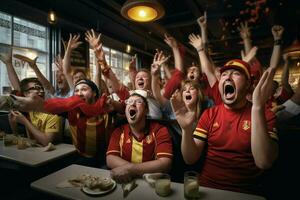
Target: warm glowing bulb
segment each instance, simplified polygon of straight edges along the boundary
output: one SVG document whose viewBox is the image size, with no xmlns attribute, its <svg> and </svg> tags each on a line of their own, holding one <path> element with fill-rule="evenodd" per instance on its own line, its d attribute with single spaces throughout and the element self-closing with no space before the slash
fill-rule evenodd
<svg viewBox="0 0 300 200">
<path fill-rule="evenodd" d="M 126 46 L 126 52 L 129 53 L 130 53 L 131 49 L 131 47 L 128 43 Z"/>
<path fill-rule="evenodd" d="M 297 62 L 297 67 L 299 67 L 300 66 L 300 62 Z"/>
<path fill-rule="evenodd" d="M 50 19 L 51 21 L 55 21 L 55 17 L 54 13 L 50 13 Z"/>
<path fill-rule="evenodd" d="M 144 10 L 140 10 L 139 12 L 139 16 L 142 17 L 146 17 L 147 14 Z"/>
</svg>

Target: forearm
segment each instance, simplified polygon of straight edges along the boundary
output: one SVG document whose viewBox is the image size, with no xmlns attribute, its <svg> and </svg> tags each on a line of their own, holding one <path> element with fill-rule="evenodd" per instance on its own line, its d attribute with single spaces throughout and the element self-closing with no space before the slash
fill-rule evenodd
<svg viewBox="0 0 300 200">
<path fill-rule="evenodd" d="M 170 70 L 168 66 L 168 64 L 167 66 L 164 62 L 164 64 L 162 64 L 163 69 L 165 73 L 165 77 L 168 81 L 170 79 L 172 75 Z"/>
<path fill-rule="evenodd" d="M 160 159 L 145 162 L 131 165 L 133 166 L 131 170 L 132 170 L 133 175 L 136 176 L 141 177 L 143 174 L 148 173 L 155 173 L 159 172 L 166 173 L 171 169 L 172 161 L 170 158 L 158 158 Z"/>
<path fill-rule="evenodd" d="M 32 123 L 27 120 L 25 124 L 24 124 L 29 134 L 30 138 L 35 139 L 36 141 L 44 146 L 48 145 L 49 142 L 53 142 L 53 141 L 55 137 L 54 136 L 58 133 L 44 133 L 42 132 L 34 126 L 33 125 Z"/>
<path fill-rule="evenodd" d="M 183 62 L 182 57 L 179 50 L 179 47 L 173 47 L 172 49 L 174 57 L 174 60 L 175 66 L 178 70 L 183 72 Z"/>
<path fill-rule="evenodd" d="M 65 76 L 67 81 L 70 88 L 70 90 L 74 90 L 74 86 L 72 76 L 71 63 L 70 59 L 71 55 L 71 50 L 67 49 L 64 56 L 63 60 L 62 69 L 63 67 L 63 72 Z"/>
<path fill-rule="evenodd" d="M 159 84 L 158 83 L 159 79 L 158 75 L 152 75 L 151 84 L 153 94 L 154 98 L 158 101 L 161 106 L 162 106 L 166 103 L 167 99 L 162 96 L 160 90 Z"/>
<path fill-rule="evenodd" d="M 96 63 L 96 68 L 95 73 L 93 79 L 94 82 L 99 89 L 101 88 L 101 69 L 97 61 Z"/>
<path fill-rule="evenodd" d="M 271 139 L 267 132 L 267 125 L 264 111 L 264 107 L 260 107 L 256 106 L 253 105 L 252 109 L 251 118 L 251 146 L 252 152 L 256 166 L 262 169 L 267 169 L 271 167 L 273 163 L 276 159 L 278 155 L 278 146 L 276 142 Z"/>
<path fill-rule="evenodd" d="M 131 163 L 127 161 L 118 156 L 112 155 L 107 155 L 106 157 L 106 161 L 107 165 L 110 169 L 114 169 L 114 168 L 122 166 Z"/>
<path fill-rule="evenodd" d="M 51 83 L 49 81 L 41 72 L 38 68 L 37 65 L 33 65 L 35 66 L 31 66 L 31 67 L 35 73 L 39 81 L 41 82 L 42 86 L 52 94 L 54 94 L 55 90 Z"/>
<path fill-rule="evenodd" d="M 207 50 L 208 52 L 208 41 L 207 28 L 206 27 L 202 27 L 200 26 L 201 31 L 201 35 L 203 46 L 206 52 Z"/>
<path fill-rule="evenodd" d="M 108 76 L 105 77 L 110 81 L 110 82 L 113 92 L 117 92 L 116 93 L 121 89 L 122 86 L 126 87 L 124 85 L 120 83 L 119 79 L 117 78 L 115 74 L 112 70 L 113 69 L 109 69 Z"/>
<path fill-rule="evenodd" d="M 270 61 L 270 66 L 268 67 L 276 69 L 278 66 L 280 60 L 281 50 L 281 45 L 274 45 L 272 55 Z"/>
<path fill-rule="evenodd" d="M 199 149 L 196 144 L 193 137 L 192 132 L 192 130 L 186 130 L 182 129 L 182 137 L 181 146 L 181 150 L 185 163 L 190 165 L 195 163 L 198 159 L 200 156 L 202 152 L 202 148 Z"/>
<path fill-rule="evenodd" d="M 246 56 L 250 51 L 252 47 L 251 39 L 247 37 L 248 38 L 243 38 L 244 47 L 245 53 Z"/>
<path fill-rule="evenodd" d="M 198 53 L 201 65 L 202 72 L 206 74 L 208 81 L 210 85 L 210 87 L 214 87 L 213 86 L 217 80 L 216 76 L 215 76 L 213 64 L 209 59 L 206 54 L 205 51 L 201 50 L 199 50 Z"/>
<path fill-rule="evenodd" d="M 7 63 L 6 66 L 7 71 L 8 75 L 8 77 L 13 88 L 14 89 L 20 91 L 20 82 L 15 70 L 14 69 L 13 65 L 11 64 L 13 63 Z"/>
</svg>

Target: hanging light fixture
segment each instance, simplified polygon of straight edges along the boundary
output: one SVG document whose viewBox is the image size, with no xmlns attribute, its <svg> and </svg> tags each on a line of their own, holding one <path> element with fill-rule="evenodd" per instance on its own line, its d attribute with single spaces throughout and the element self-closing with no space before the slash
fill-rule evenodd
<svg viewBox="0 0 300 200">
<path fill-rule="evenodd" d="M 52 10 L 51 9 L 48 13 L 48 22 L 51 24 L 56 24 L 57 20 L 56 13 Z"/>
<path fill-rule="evenodd" d="M 165 13 L 163 6 L 157 1 L 155 0 L 127 0 L 123 6 L 121 10 L 121 12 L 122 16 L 130 20 L 140 22 L 147 22 L 154 21 L 161 18 Z"/>
<path fill-rule="evenodd" d="M 298 39 L 295 39 L 291 45 L 285 49 L 284 49 L 283 53 L 285 54 L 292 59 L 296 59 L 300 58 L 300 43 Z"/>
</svg>

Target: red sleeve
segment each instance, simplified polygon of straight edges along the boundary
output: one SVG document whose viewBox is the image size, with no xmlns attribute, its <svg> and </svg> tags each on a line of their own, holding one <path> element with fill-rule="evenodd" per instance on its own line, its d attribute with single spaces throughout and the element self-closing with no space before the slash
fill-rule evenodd
<svg viewBox="0 0 300 200">
<path fill-rule="evenodd" d="M 251 75 L 254 79 L 254 80 L 258 81 L 260 78 L 262 74 L 263 70 L 263 68 L 261 64 L 258 59 L 255 58 L 251 60 L 249 64 L 250 64 L 250 67 Z"/>
<path fill-rule="evenodd" d="M 122 132 L 121 128 L 117 128 L 112 134 L 110 138 L 109 143 L 108 149 L 106 153 L 106 155 L 112 155 L 121 156 L 120 151 L 120 137 Z"/>
<path fill-rule="evenodd" d="M 105 96 L 100 97 L 95 104 L 89 105 L 78 96 L 71 96 L 73 97 L 65 98 L 53 98 L 45 100 L 44 105 L 44 107 L 45 111 L 54 114 L 58 114 L 66 112 L 68 112 L 75 109 L 75 108 L 79 108 L 87 117 L 92 117 L 100 115 L 106 113 L 106 111 L 104 107 L 105 106 L 107 97 Z"/>
<path fill-rule="evenodd" d="M 163 127 L 159 129 L 156 135 L 156 144 L 157 142 L 156 149 L 156 156 L 157 158 L 166 157 L 171 158 L 173 157 L 172 146 L 172 142 L 171 137 L 169 133 L 167 128 L 165 127 Z"/>
<path fill-rule="evenodd" d="M 209 112 L 212 109 L 208 109 L 204 111 L 199 120 L 196 128 L 193 134 L 193 137 L 197 139 L 199 139 L 205 141 L 207 140 L 209 128 L 210 121 Z"/>
<path fill-rule="evenodd" d="M 213 99 L 213 100 L 215 104 L 215 105 L 219 105 L 222 104 L 222 100 L 218 86 L 219 82 L 220 81 L 216 81 L 214 85 L 212 86 L 214 87 L 209 87 L 207 90 L 207 96 L 212 99 Z"/>
<path fill-rule="evenodd" d="M 278 141 L 278 136 L 276 126 L 276 116 L 271 110 L 267 109 L 266 109 L 265 113 L 267 126 L 267 130 L 270 137 L 275 140 Z"/>
<path fill-rule="evenodd" d="M 164 95 L 165 98 L 170 99 L 172 95 L 176 90 L 176 89 L 180 88 L 181 81 L 184 79 L 184 75 L 180 70 L 176 69 L 175 70 L 172 75 L 172 76 L 167 82 L 165 86 L 165 90 Z"/>
<path fill-rule="evenodd" d="M 73 97 L 63 98 L 54 98 L 46 99 L 44 102 L 44 107 L 45 111 L 46 111 L 53 114 L 59 114 L 65 112 L 67 112 L 76 108 L 85 103 L 83 100 L 81 100 L 79 96 L 71 96 Z"/>
<path fill-rule="evenodd" d="M 128 88 L 124 86 L 122 86 L 116 93 L 120 99 L 121 102 L 126 100 L 130 96 Z"/>
<path fill-rule="evenodd" d="M 293 96 L 294 93 L 293 92 L 291 93 L 287 91 L 284 87 L 281 87 L 280 95 L 276 98 L 276 101 L 280 104 L 282 104 Z"/>
</svg>

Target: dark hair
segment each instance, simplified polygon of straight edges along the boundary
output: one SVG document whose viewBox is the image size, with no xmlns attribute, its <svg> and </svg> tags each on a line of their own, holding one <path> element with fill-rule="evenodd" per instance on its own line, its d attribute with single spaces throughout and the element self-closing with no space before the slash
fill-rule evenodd
<svg viewBox="0 0 300 200">
<path fill-rule="evenodd" d="M 23 94 L 26 92 L 28 84 L 32 82 L 37 84 L 41 86 L 42 86 L 42 85 L 38 79 L 34 77 L 30 77 L 32 78 L 25 78 L 20 81 L 20 92 Z"/>
</svg>

